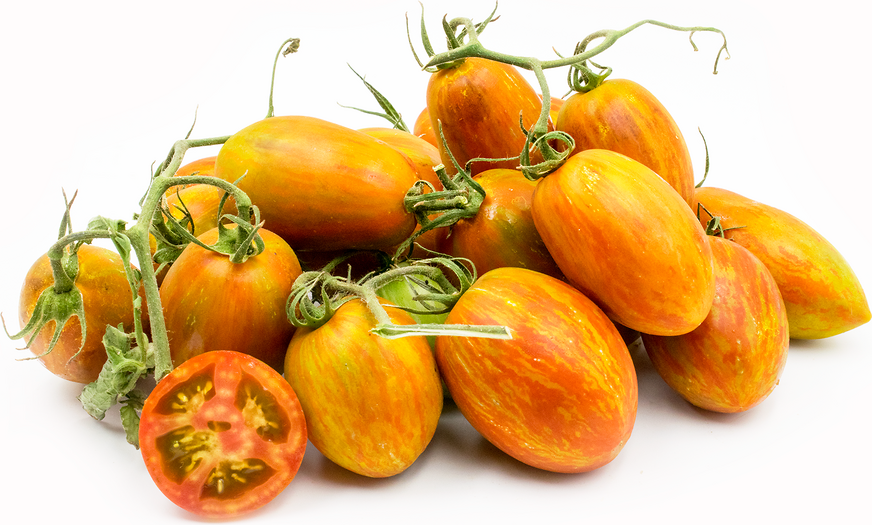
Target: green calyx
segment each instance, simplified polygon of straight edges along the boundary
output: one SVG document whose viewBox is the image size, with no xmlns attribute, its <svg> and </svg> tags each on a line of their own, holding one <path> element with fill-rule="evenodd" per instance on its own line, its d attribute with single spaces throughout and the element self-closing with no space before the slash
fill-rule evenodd
<svg viewBox="0 0 872 525">
<path fill-rule="evenodd" d="M 396 305 L 397 307 L 418 315 L 438 315 L 447 313 L 450 309 L 475 280 L 475 274 L 462 260 L 445 257 L 435 257 L 408 261 L 381 273 L 370 274 L 355 282 L 349 277 L 334 276 L 330 272 L 332 262 L 325 270 L 303 273 L 295 282 L 287 304 L 287 313 L 289 321 L 298 328 L 316 329 L 326 323 L 342 304 L 356 298 L 362 300 L 378 322 L 371 332 L 382 337 L 393 338 L 412 336 L 456 336 L 510 339 L 512 334 L 506 326 L 489 326 L 448 325 L 437 323 L 395 325 L 380 301 L 379 291 L 398 283 L 410 286 L 410 295 L 418 306 Z M 445 275 L 444 270 L 450 272 L 456 285 Z"/>
<path fill-rule="evenodd" d="M 480 47 L 478 36 L 482 33 L 489 23 L 497 19 L 494 16 L 498 7 L 498 2 L 495 2 L 494 11 L 482 22 L 475 24 L 468 18 L 456 18 L 449 21 L 446 14 L 442 20 L 442 25 L 446 38 L 448 53 L 456 49 L 473 46 Z M 423 70 L 432 73 L 442 69 L 449 69 L 457 66 L 463 62 L 463 58 L 456 60 L 445 60 L 435 65 L 425 64 L 419 58 L 411 39 L 407 14 L 406 19 L 407 36 L 411 50 L 416 61 Z M 421 38 L 426 54 L 432 59 L 436 54 L 428 35 L 424 18 L 424 10 L 422 6 L 420 29 Z"/>
</svg>

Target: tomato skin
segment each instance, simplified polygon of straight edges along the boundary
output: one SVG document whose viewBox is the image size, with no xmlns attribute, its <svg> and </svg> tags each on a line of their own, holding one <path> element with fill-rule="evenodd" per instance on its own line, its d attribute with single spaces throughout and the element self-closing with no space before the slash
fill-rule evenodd
<svg viewBox="0 0 872 525">
<path fill-rule="evenodd" d="M 786 363 L 789 343 L 789 334 L 787 313 L 777 285 L 765 265 L 749 251 L 737 243 L 718 237 L 711 237 L 715 266 L 716 294 L 712 309 L 705 321 L 692 332 L 680 336 L 664 337 L 642 334 L 643 342 L 655 368 L 667 384 L 693 405 L 712 411 L 730 413 L 746 411 L 762 402 L 775 388 Z"/>
<path fill-rule="evenodd" d="M 405 211 L 403 202 L 406 192 L 417 180 L 413 167 L 405 156 L 386 144 L 361 132 L 315 118 L 300 116 L 278 116 L 256 122 L 229 138 L 219 152 L 215 169 L 215 176 L 233 182 L 246 174 L 239 186 L 259 209 L 267 228 L 281 236 L 295 249 L 333 250 L 338 249 L 375 249 L 400 243 L 410 235 L 416 224 L 415 217 Z"/>
<path fill-rule="evenodd" d="M 285 364 L 285 377 L 297 393 L 307 418 L 310 442 L 330 460 L 344 468 L 365 476 L 378 478 L 396 475 L 408 468 L 424 450 L 434 434 L 442 409 L 443 398 L 441 382 L 430 347 L 424 337 L 388 339 L 369 333 L 376 323 L 366 306 L 358 298 L 342 305 L 328 322 L 316 329 L 298 329 L 289 346 Z M 412 324 L 412 318 L 402 310 L 386 307 L 395 324 Z"/>
<path fill-rule="evenodd" d="M 535 124 L 541 111 L 541 101 L 536 92 L 514 66 L 479 58 L 466 58 L 459 66 L 441 70 L 431 75 L 427 90 L 427 106 L 435 134 L 439 136 L 439 121 L 450 151 L 462 166 L 472 158 L 504 158 L 517 157 L 524 148 L 526 137 L 519 125 L 519 117 L 523 115 L 524 126 L 529 129 Z M 515 169 L 520 163 L 518 159 L 498 162 L 476 162 L 471 165 L 472 175 L 494 168 Z M 437 145 L 444 165 L 449 173 L 455 173 L 454 166 L 440 141 Z M 532 161 L 541 160 L 541 154 Z"/>
<path fill-rule="evenodd" d="M 384 142 L 395 149 L 406 155 L 413 166 L 417 175 L 418 179 L 430 182 L 437 190 L 441 190 L 443 186 L 433 168 L 441 163 L 439 152 L 436 147 L 422 138 L 407 132 L 398 129 L 373 127 L 360 129 L 359 131 Z"/>
<path fill-rule="evenodd" d="M 690 206 L 693 199 L 694 181 L 691 157 L 679 127 L 663 105 L 647 89 L 632 81 L 623 79 L 605 80 L 601 85 L 586 93 L 577 93 L 569 97 L 562 106 L 554 127 L 571 135 L 577 144 L 573 154 L 589 149 L 605 149 L 624 154 L 640 162 L 653 170 L 671 185 Z"/>
<path fill-rule="evenodd" d="M 66 322 L 56 345 L 50 353 L 39 358 L 45 367 L 54 375 L 70 381 L 87 384 L 96 380 L 107 358 L 102 341 L 107 325 L 117 326 L 123 323 L 125 331 L 133 328 L 133 307 L 130 288 L 120 256 L 112 251 L 98 246 L 82 245 L 78 251 L 79 271 L 75 281 L 76 286 L 82 294 L 87 332 L 84 347 L 81 343 L 81 327 L 77 317 L 72 317 Z M 22 329 L 32 317 L 40 293 L 55 284 L 48 255 L 42 255 L 31 267 L 26 275 L 19 298 L 19 322 Z M 56 323 L 50 322 L 32 340 L 30 351 L 36 356 L 40 356 L 47 350 L 54 333 Z M 81 347 L 81 352 L 71 360 Z M 143 298 L 143 313 L 146 308 Z"/>
<path fill-rule="evenodd" d="M 254 356 L 278 370 L 282 369 L 285 350 L 294 332 L 285 312 L 286 303 L 294 281 L 302 272 L 294 251 L 279 236 L 260 228 L 259 232 L 266 245 L 264 252 L 239 264 L 231 262 L 228 256 L 208 251 L 193 243 L 186 247 L 167 273 L 160 288 L 160 292 L 173 363 L 177 366 L 197 355 L 214 350 L 232 350 Z M 212 244 L 217 240 L 218 232 L 217 228 L 198 237 L 203 243 Z"/>
<path fill-rule="evenodd" d="M 696 203 L 701 203 L 714 215 L 720 217 L 725 237 L 748 249 L 766 265 L 777 283 L 786 306 L 791 338 L 802 339 L 815 339 L 834 336 L 866 323 L 872 318 L 867 298 L 857 277 L 845 259 L 832 244 L 810 226 L 788 213 L 727 190 L 713 187 L 703 187 L 696 190 Z M 700 212 L 700 222 L 705 223 L 709 217 L 705 212 Z"/>
<path fill-rule="evenodd" d="M 430 117 L 429 110 L 425 107 L 419 114 L 413 126 L 413 134 L 423 139 L 438 149 L 439 138 L 434 131 Z"/>
<path fill-rule="evenodd" d="M 532 210 L 534 222 L 549 251 L 569 282 L 598 304 L 613 320 L 629 328 L 653 335 L 679 335 L 695 329 L 708 315 L 714 296 L 714 284 L 711 249 L 706 234 L 688 205 L 661 177 L 640 163 L 620 154 L 605 150 L 586 150 L 570 157 L 564 165 L 540 181 L 534 193 Z"/>
<path fill-rule="evenodd" d="M 487 193 L 477 214 L 473 218 L 459 220 L 452 228 L 449 235 L 440 240 L 437 251 L 472 260 L 479 276 L 495 268 L 508 266 L 526 268 L 560 278 L 564 277 L 549 253 L 534 224 L 531 210 L 534 190 L 538 182 L 527 180 L 519 170 L 493 169 L 485 171 L 474 177 Z"/>
<path fill-rule="evenodd" d="M 183 363 L 160 381 L 146 400 L 141 417 L 139 436 L 142 455 L 149 473 L 160 490 L 176 505 L 198 515 L 214 518 L 226 518 L 248 513 L 265 505 L 287 487 L 298 471 L 306 449 L 306 421 L 296 394 L 279 373 L 253 357 L 236 352 L 218 350 L 201 354 Z M 231 476 L 220 476 L 232 467 L 241 468 L 244 461 L 253 466 L 242 472 L 243 483 L 234 483 Z M 225 484 L 210 482 L 212 476 L 227 479 Z"/>
<path fill-rule="evenodd" d="M 472 426 L 493 444 L 516 459 L 534 467 L 555 472 L 583 472 L 601 467 L 615 458 L 629 438 L 634 424 L 638 401 L 638 385 L 634 367 L 626 346 L 611 321 L 594 303 L 563 281 L 529 270 L 517 268 L 498 268 L 481 276 L 459 300 L 448 316 L 446 323 L 501 325 L 508 326 L 513 334 L 511 340 L 437 336 L 436 350 L 439 369 L 454 401 Z"/>
</svg>

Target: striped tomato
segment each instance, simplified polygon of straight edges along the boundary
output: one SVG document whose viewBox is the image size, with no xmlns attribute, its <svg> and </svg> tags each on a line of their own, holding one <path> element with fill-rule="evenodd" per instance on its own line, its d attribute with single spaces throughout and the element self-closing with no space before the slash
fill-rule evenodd
<svg viewBox="0 0 872 525">
<path fill-rule="evenodd" d="M 564 282 L 534 271 L 516 268 L 498 268 L 481 276 L 456 304 L 445 323 L 499 325 L 510 327 L 512 339 L 504 340 L 439 336 L 436 343 L 437 362 L 452 398 L 471 425 L 495 446 L 522 462 L 541 469 L 559 472 L 580 472 L 595 469 L 611 461 L 628 441 L 634 424 L 638 400 L 637 378 L 629 352 L 616 328 L 604 313 L 582 294 Z"/>
<path fill-rule="evenodd" d="M 871 321 L 872 316 L 867 298 L 857 277 L 845 259 L 834 246 L 810 226 L 788 213 L 724 189 L 704 187 L 696 190 L 696 202 L 703 205 L 712 214 L 719 217 L 724 236 L 747 248 L 764 263 L 774 277 L 786 305 L 791 337 L 801 339 L 819 339 L 839 334 Z M 705 223 L 710 217 L 702 211 L 699 220 Z"/>
<path fill-rule="evenodd" d="M 645 347 L 655 368 L 667 384 L 692 404 L 705 409 L 721 412 L 739 412 L 747 410 L 762 402 L 775 388 L 786 363 L 789 342 L 787 313 L 777 285 L 764 264 L 749 251 L 738 244 L 719 237 L 712 237 L 716 293 L 711 312 L 700 326 L 688 334 L 670 337 L 642 335 Z"/>
</svg>

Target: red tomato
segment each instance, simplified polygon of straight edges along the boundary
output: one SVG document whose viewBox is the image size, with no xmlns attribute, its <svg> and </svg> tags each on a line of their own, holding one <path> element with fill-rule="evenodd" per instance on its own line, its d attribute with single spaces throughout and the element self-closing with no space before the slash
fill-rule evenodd
<svg viewBox="0 0 872 525">
<path fill-rule="evenodd" d="M 486 196 L 478 212 L 473 218 L 459 220 L 451 229 L 451 233 L 439 240 L 438 251 L 471 260 L 479 275 L 498 267 L 506 266 L 527 268 L 559 278 L 563 276 L 547 249 L 534 224 L 531 210 L 534 190 L 538 182 L 529 181 L 519 170 L 493 169 L 481 173 L 473 178 L 485 189 Z"/>
<path fill-rule="evenodd" d="M 219 152 L 214 175 L 232 183 L 245 175 L 239 186 L 259 209 L 268 228 L 282 237 L 296 250 L 376 249 L 397 244 L 409 237 L 416 225 L 414 216 L 406 212 L 403 202 L 406 192 L 418 178 L 408 158 L 385 143 L 358 131 L 311 117 L 287 116 L 268 118 L 248 126 L 228 139 Z"/>
<path fill-rule="evenodd" d="M 78 251 L 79 272 L 74 283 L 82 294 L 87 332 L 84 346 L 81 340 L 81 327 L 77 317 L 73 317 L 66 322 L 56 345 L 49 354 L 43 355 L 48 348 L 55 330 L 55 323 L 49 323 L 31 340 L 30 349 L 51 373 L 68 380 L 81 383 L 90 383 L 96 380 L 107 358 L 102 341 L 107 325 L 117 326 L 122 323 L 125 330 L 133 329 L 133 307 L 130 288 L 120 256 L 111 250 L 91 245 L 82 245 Z M 32 316 L 40 294 L 54 284 L 50 260 L 46 254 L 35 262 L 26 275 L 19 299 L 19 322 L 23 329 Z M 143 298 L 143 314 L 147 310 Z"/>
<path fill-rule="evenodd" d="M 298 329 L 289 346 L 285 363 L 285 376 L 298 395 L 306 415 L 310 441 L 327 458 L 346 469 L 368 477 L 386 477 L 396 475 L 409 467 L 425 449 L 434 434 L 442 410 L 443 396 L 441 382 L 429 344 L 423 336 L 388 339 L 370 333 L 376 322 L 366 306 L 356 299 L 342 305 L 325 324 L 316 329 Z M 403 310 L 387 307 L 394 324 L 413 324 L 412 318 Z"/>
<path fill-rule="evenodd" d="M 719 217 L 725 236 L 748 249 L 766 265 L 777 283 L 786 306 L 791 337 L 801 339 L 825 338 L 845 332 L 870 321 L 872 314 L 862 286 L 848 263 L 833 245 L 811 227 L 792 215 L 771 206 L 757 202 L 727 190 L 710 187 L 696 189 L 696 201 L 704 206 L 714 215 Z M 700 221 L 705 224 L 710 217 L 704 211 L 700 213 Z"/>
<path fill-rule="evenodd" d="M 611 461 L 627 443 L 634 425 L 638 401 L 637 379 L 629 352 L 615 326 L 595 304 L 565 282 L 530 270 L 515 268 L 500 268 L 482 275 L 459 300 L 449 314 L 446 324 L 501 325 L 511 328 L 512 340 L 437 336 L 436 350 L 438 365 L 452 398 L 471 425 L 495 446 L 522 462 L 541 469 L 559 472 L 581 472 L 595 469 Z"/>
<path fill-rule="evenodd" d="M 296 395 L 280 374 L 253 357 L 232 351 L 215 351 L 196 356 L 175 369 L 159 383 L 146 400 L 141 416 L 139 437 L 142 455 L 149 473 L 160 490 L 179 507 L 202 516 L 217 518 L 232 517 L 258 509 L 272 500 L 291 482 L 299 468 L 305 451 L 307 436 L 305 418 Z"/>
<path fill-rule="evenodd" d="M 413 134 L 423 139 L 434 146 L 438 148 L 438 144 L 439 140 L 438 137 L 434 131 L 430 117 L 429 110 L 425 107 L 416 119 L 413 128 Z"/>
<path fill-rule="evenodd" d="M 597 303 L 615 321 L 639 332 L 657 335 L 677 335 L 691 331 L 705 319 L 712 305 L 714 290 L 711 249 L 706 234 L 690 208 L 677 192 L 655 173 L 640 163 L 620 154 L 604 150 L 585 150 L 569 158 L 565 164 L 539 182 L 534 193 L 532 213 L 535 224 L 553 258 L 571 284 Z"/>
<path fill-rule="evenodd" d="M 777 285 L 764 264 L 749 251 L 738 244 L 719 237 L 711 237 L 711 244 L 714 256 L 716 293 L 711 312 L 700 326 L 688 334 L 670 337 L 642 335 L 645 347 L 655 368 L 667 384 L 693 405 L 709 410 L 728 413 L 745 411 L 759 404 L 773 391 L 786 364 L 789 341 L 787 313 Z"/>
<path fill-rule="evenodd" d="M 519 156 L 525 145 L 526 137 L 519 124 L 519 119 L 522 114 L 524 126 L 529 129 L 538 121 L 541 110 L 541 101 L 533 88 L 514 66 L 479 58 L 467 58 L 454 67 L 438 71 L 431 76 L 427 90 L 427 106 L 433 128 L 438 138 L 439 122 L 451 153 L 462 166 L 470 159 L 481 157 L 488 158 L 507 158 Z M 516 159 L 499 162 L 476 162 L 471 167 L 472 175 L 494 168 L 515 169 L 520 162 Z M 437 145 L 444 165 L 450 173 L 454 173 L 454 166 L 440 141 Z M 542 160 L 540 155 L 532 161 Z"/>
<path fill-rule="evenodd" d="M 173 363 L 177 366 L 194 356 L 213 350 L 233 350 L 254 356 L 278 370 L 282 369 L 286 347 L 294 332 L 285 312 L 286 303 L 294 281 L 302 272 L 294 251 L 279 236 L 261 228 L 259 232 L 266 245 L 264 252 L 241 263 L 232 263 L 228 256 L 207 250 L 193 243 L 187 246 L 169 270 L 161 285 L 160 292 Z M 201 241 L 211 246 L 217 239 L 217 228 L 199 236 Z"/>
<path fill-rule="evenodd" d="M 577 93 L 568 98 L 562 106 L 555 124 L 557 130 L 566 132 L 575 139 L 576 147 L 574 153 L 589 149 L 606 149 L 627 155 L 650 168 L 670 184 L 688 204 L 692 204 L 694 184 L 691 158 L 680 129 L 665 107 L 645 88 L 634 82 L 622 79 L 604 81 L 601 85 L 586 93 Z"/>
</svg>

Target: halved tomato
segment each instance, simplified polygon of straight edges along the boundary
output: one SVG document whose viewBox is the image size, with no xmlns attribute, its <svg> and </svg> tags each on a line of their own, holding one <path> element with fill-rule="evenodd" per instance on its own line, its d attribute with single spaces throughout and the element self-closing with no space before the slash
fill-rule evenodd
<svg viewBox="0 0 872 525">
<path fill-rule="evenodd" d="M 258 509 L 273 499 L 291 482 L 300 466 L 307 443 L 306 421 L 296 394 L 282 376 L 264 363 L 248 355 L 230 351 L 215 351 L 202 354 L 185 362 L 161 381 L 147 399 L 142 411 L 139 436 L 142 455 L 149 473 L 160 490 L 175 504 L 198 515 L 221 518 L 235 516 Z"/>
</svg>

